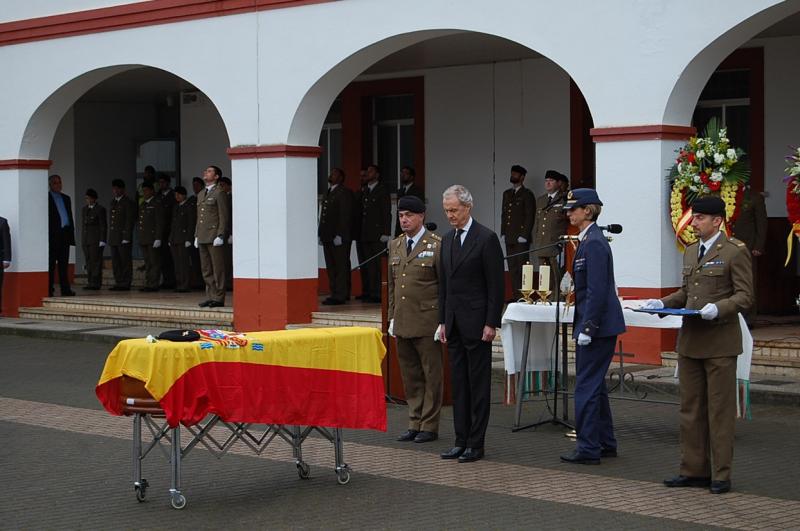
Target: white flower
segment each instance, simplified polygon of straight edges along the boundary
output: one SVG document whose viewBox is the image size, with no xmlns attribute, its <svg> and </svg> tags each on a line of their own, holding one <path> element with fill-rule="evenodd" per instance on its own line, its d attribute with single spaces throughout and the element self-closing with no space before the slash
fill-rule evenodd
<svg viewBox="0 0 800 531">
<path fill-rule="evenodd" d="M 718 182 L 722 180 L 723 176 L 719 171 L 716 171 L 712 172 L 710 177 L 711 181 Z"/>
<path fill-rule="evenodd" d="M 719 153 L 716 153 L 713 155 L 714 161 L 716 164 L 720 164 L 724 161 L 725 157 L 723 154 Z"/>
<path fill-rule="evenodd" d="M 695 175 L 693 179 L 694 182 L 696 183 L 700 183 L 701 181 L 700 177 L 699 175 Z"/>
<path fill-rule="evenodd" d="M 735 161 L 737 158 L 736 151 L 733 149 L 728 149 L 726 153 L 727 159 Z"/>
<path fill-rule="evenodd" d="M 701 149 L 696 152 L 696 157 L 697 159 L 701 159 L 705 158 L 706 155 L 704 150 Z"/>
<path fill-rule="evenodd" d="M 683 165 L 682 163 L 678 163 L 677 168 L 678 173 L 681 174 L 683 171 Z"/>
<path fill-rule="evenodd" d="M 729 169 L 725 166 L 721 166 L 718 171 L 723 174 L 724 174 L 728 173 Z"/>
</svg>

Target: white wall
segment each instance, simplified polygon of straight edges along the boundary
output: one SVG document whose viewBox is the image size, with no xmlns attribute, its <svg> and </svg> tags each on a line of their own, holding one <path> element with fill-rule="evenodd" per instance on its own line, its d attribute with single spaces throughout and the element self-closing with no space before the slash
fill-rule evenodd
<svg viewBox="0 0 800 531">
<path fill-rule="evenodd" d="M 180 117 L 181 139 L 180 149 L 181 167 L 181 184 L 191 191 L 191 181 L 193 177 L 202 177 L 202 171 L 210 165 L 215 165 L 221 168 L 225 176 L 231 177 L 231 163 L 225 150 L 230 146 L 225 126 L 216 108 L 206 95 L 200 92 L 195 92 L 198 101 L 187 103 L 181 102 Z"/>
</svg>

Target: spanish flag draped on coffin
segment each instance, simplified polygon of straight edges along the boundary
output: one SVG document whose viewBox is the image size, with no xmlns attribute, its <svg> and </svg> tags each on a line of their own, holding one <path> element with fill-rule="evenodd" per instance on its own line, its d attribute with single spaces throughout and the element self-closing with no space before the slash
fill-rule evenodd
<svg viewBox="0 0 800 531">
<path fill-rule="evenodd" d="M 153 343 L 140 339 L 121 341 L 109 355 L 96 390 L 96 395 L 107 411 L 121 416 L 120 379 L 124 375 L 143 381 L 148 392 L 161 404 L 170 427 L 196 424 L 208 414 L 216 414 L 226 421 L 237 422 L 386 430 L 386 412 L 381 364 L 385 351 L 380 332 L 372 328 L 351 327 L 341 328 L 288 330 L 242 334 L 218 331 L 199 331 L 203 337 L 194 342 L 172 342 L 163 340 Z"/>
</svg>

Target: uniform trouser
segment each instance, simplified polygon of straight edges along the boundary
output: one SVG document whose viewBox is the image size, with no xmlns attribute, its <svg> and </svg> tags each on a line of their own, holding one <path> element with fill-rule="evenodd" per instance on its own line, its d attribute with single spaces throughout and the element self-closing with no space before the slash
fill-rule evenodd
<svg viewBox="0 0 800 531">
<path fill-rule="evenodd" d="M 474 448 L 483 448 L 489 419 L 491 395 L 491 343 L 479 340 L 463 338 L 454 323 L 453 330 L 447 329 L 448 350 L 451 369 L 451 378 L 453 401 L 453 411 L 455 435 L 455 446 Z"/>
<path fill-rule="evenodd" d="M 512 297 L 519 293 L 519 291 L 522 287 L 522 267 L 529 259 L 528 255 L 520 255 L 507 260 L 511 283 L 511 287 Z M 506 254 L 509 255 L 529 250 L 530 248 L 530 244 L 510 243 L 506 243 Z"/>
<path fill-rule="evenodd" d="M 185 247 L 184 242 L 173 243 L 169 247 L 174 265 L 175 279 L 175 289 L 186 290 L 190 289 L 191 269 L 189 248 Z"/>
<path fill-rule="evenodd" d="M 87 287 L 100 287 L 102 283 L 102 272 L 103 248 L 98 245 L 100 244 L 92 244 L 90 245 L 83 245 L 83 250 L 86 264 L 87 276 Z"/>
<path fill-rule="evenodd" d="M 752 324 L 757 315 L 758 300 L 758 292 L 757 288 L 758 274 L 757 266 L 759 261 L 757 257 L 751 255 L 752 259 L 751 264 L 752 271 L 753 301 L 752 305 L 748 308 L 744 314 L 747 323 Z"/>
<path fill-rule="evenodd" d="M 111 246 L 112 268 L 116 287 L 130 288 L 132 281 L 132 248 L 130 243 Z"/>
<path fill-rule="evenodd" d="M 715 481 L 730 481 L 733 454 L 736 408 L 736 376 L 737 358 L 733 356 L 716 358 L 700 359 L 679 356 L 678 367 L 680 391 L 681 395 L 680 416 L 681 459 L 680 474 L 689 477 L 710 477 Z"/>
<path fill-rule="evenodd" d="M 68 275 L 69 246 L 66 242 L 66 239 L 60 235 L 51 235 L 49 245 L 49 282 L 48 286 L 49 294 L 53 294 L 53 289 L 55 273 L 57 268 L 61 292 L 63 294 L 71 291 Z"/>
<path fill-rule="evenodd" d="M 442 404 L 443 386 L 442 374 L 443 370 L 442 349 L 441 345 L 434 341 L 432 332 L 429 336 L 414 338 L 397 338 L 398 359 L 403 381 L 409 416 L 409 429 L 419 431 L 438 433 L 440 413 Z"/>
<path fill-rule="evenodd" d="M 350 241 L 343 241 L 342 245 L 336 246 L 331 242 L 323 243 L 323 248 L 331 298 L 341 301 L 349 301 L 351 288 Z"/>
<path fill-rule="evenodd" d="M 176 282 L 175 273 L 175 267 L 173 261 L 172 253 L 169 245 L 167 245 L 168 239 L 162 239 L 162 245 L 158 250 L 160 253 L 160 263 L 161 275 L 163 278 L 163 283 L 164 287 L 174 287 Z"/>
<path fill-rule="evenodd" d="M 199 250 L 202 273 L 205 284 L 207 299 L 208 300 L 224 303 L 225 299 L 225 267 L 224 246 L 219 246 L 215 247 L 211 244 L 199 244 Z"/>
<path fill-rule="evenodd" d="M 223 247 L 225 251 L 225 269 L 226 273 L 225 282 L 225 287 L 226 291 L 231 291 L 233 288 L 233 248 L 232 244 L 225 243 Z"/>
<path fill-rule="evenodd" d="M 583 457 L 600 458 L 602 448 L 616 449 L 617 444 L 613 431 L 613 424 L 605 379 L 614 351 L 617 335 L 608 337 L 594 337 L 589 345 L 576 347 L 576 384 L 574 396 L 577 439 L 577 450 Z"/>
<path fill-rule="evenodd" d="M 555 293 L 557 283 L 560 283 L 562 274 L 561 267 L 559 263 L 559 257 L 556 256 L 539 257 L 539 266 L 547 265 L 551 268 L 550 283 L 550 290 L 554 295 Z M 562 298 L 563 294 L 561 294 Z"/>
<path fill-rule="evenodd" d="M 161 258 L 162 252 L 160 248 L 153 248 L 152 244 L 147 245 L 140 245 L 145 263 L 145 287 L 152 289 L 159 289 L 161 278 Z"/>
<path fill-rule="evenodd" d="M 361 267 L 362 277 L 363 293 L 368 297 L 375 299 L 381 298 L 381 269 L 382 257 L 378 257 Z M 359 254 L 359 261 L 362 262 L 373 256 L 386 248 L 387 244 L 379 241 L 372 241 L 368 242 L 361 242 L 361 254 Z"/>
</svg>

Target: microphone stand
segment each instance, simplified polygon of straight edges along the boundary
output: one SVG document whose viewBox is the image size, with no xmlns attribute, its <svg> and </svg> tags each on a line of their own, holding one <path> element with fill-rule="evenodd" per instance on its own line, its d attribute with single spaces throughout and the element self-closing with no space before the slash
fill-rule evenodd
<svg viewBox="0 0 800 531">
<path fill-rule="evenodd" d="M 531 322 L 527 320 L 523 345 L 523 355 L 517 381 L 517 399 L 514 426 L 511 432 L 516 432 L 545 424 L 561 425 L 574 431 L 574 426 L 568 423 L 568 396 L 566 389 L 561 392 L 561 378 L 567 374 L 568 363 L 566 329 L 566 323 L 561 331 L 560 329 L 562 324 L 560 317 L 560 286 L 561 282 L 560 269 L 557 264 L 556 268 L 555 299 L 555 314 L 554 377 L 554 398 L 551 418 L 523 426 L 519 426 L 524 394 L 529 394 L 530 392 L 525 393 L 523 389 L 527 369 L 528 353 L 530 345 Z M 552 248 L 557 248 L 556 256 L 561 256 L 564 251 L 564 241 L 557 242 L 505 257 L 507 258 L 521 254 Z M 558 396 L 560 391 L 562 395 L 563 405 L 562 419 L 558 418 Z M 558 359 L 559 346 L 561 346 L 562 354 L 562 369 L 560 375 Z M 559 341 L 562 334 L 564 339 Z"/>
</svg>

